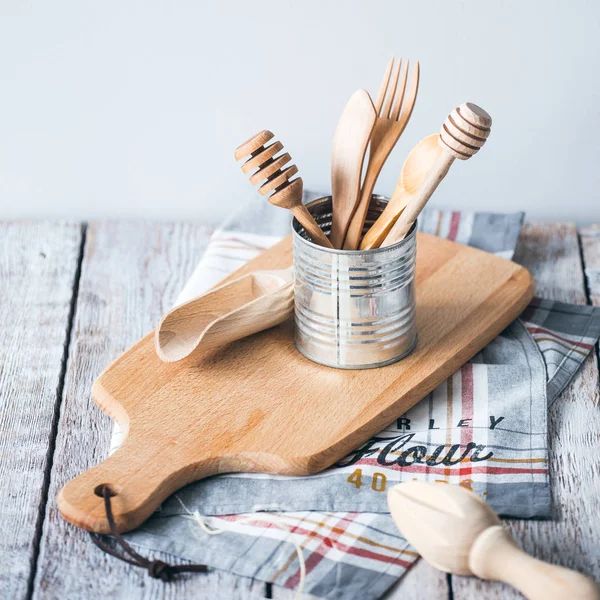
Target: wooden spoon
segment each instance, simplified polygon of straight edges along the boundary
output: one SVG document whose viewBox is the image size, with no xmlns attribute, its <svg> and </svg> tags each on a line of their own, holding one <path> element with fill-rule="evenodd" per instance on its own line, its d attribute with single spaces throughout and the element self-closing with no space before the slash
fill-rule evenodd
<svg viewBox="0 0 600 600">
<path fill-rule="evenodd" d="M 474 575 L 484 579 L 497 580 L 513 586 L 531 600 L 599 600 L 600 592 L 595 584 L 588 578 L 574 571 L 534 559 L 519 548 L 509 532 L 502 525 L 500 520 L 489 505 L 472 492 L 460 486 L 443 483 L 433 483 L 410 481 L 394 486 L 388 493 L 388 503 L 392 517 L 403 535 L 430 564 L 443 571 L 459 575 Z"/>
<path fill-rule="evenodd" d="M 442 126 L 438 139 L 441 151 L 437 160 L 431 167 L 424 180 L 402 213 L 381 245 L 383 247 L 391 245 L 403 239 L 406 235 L 429 199 L 448 172 L 455 159 L 466 160 L 478 152 L 485 142 L 490 133 L 492 120 L 486 111 L 476 105 L 470 103 L 466 103 L 452 111 Z"/>
<path fill-rule="evenodd" d="M 335 248 L 341 249 L 350 222 L 359 200 L 363 163 L 367 147 L 376 121 L 377 115 L 372 101 L 368 93 L 361 88 L 353 94 L 345 107 L 337 126 L 333 142 L 331 171 L 332 189 L 332 202 L 333 212 L 330 239 Z"/>
<path fill-rule="evenodd" d="M 400 215 L 412 198 L 425 179 L 427 175 L 440 156 L 442 149 L 438 141 L 438 134 L 432 134 L 421 141 L 411 151 L 405 161 L 397 184 L 390 200 L 377 220 L 365 235 L 360 245 L 360 250 L 367 250 L 379 247 Z"/>
<path fill-rule="evenodd" d="M 292 269 L 277 271 L 259 271 L 247 274 L 212 290 L 173 309 L 163 317 L 155 333 L 155 348 L 160 359 L 166 362 L 173 362 L 181 360 L 196 350 L 207 351 L 282 323 L 293 314 L 294 298 Z"/>
<path fill-rule="evenodd" d="M 254 185 L 260 184 L 259 193 L 265 195 L 274 192 L 268 199 L 271 204 L 283 208 L 289 209 L 310 236 L 312 242 L 325 247 L 334 248 L 331 243 L 302 202 L 303 194 L 303 183 L 301 178 L 289 179 L 299 171 L 296 166 L 292 165 L 282 169 L 291 159 L 290 153 L 286 153 L 276 156 L 283 148 L 282 142 L 276 141 L 268 146 L 264 145 L 275 136 L 269 130 L 263 130 L 239 146 L 235 152 L 235 159 L 239 160 L 250 155 L 250 158 L 243 163 L 241 168 L 244 173 L 253 173 L 250 178 L 250 182 Z"/>
</svg>

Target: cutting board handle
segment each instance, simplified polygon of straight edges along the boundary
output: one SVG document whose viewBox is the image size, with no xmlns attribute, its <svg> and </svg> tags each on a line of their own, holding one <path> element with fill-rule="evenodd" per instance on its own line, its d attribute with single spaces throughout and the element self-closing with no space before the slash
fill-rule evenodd
<svg viewBox="0 0 600 600">
<path fill-rule="evenodd" d="M 157 452 L 149 444 L 127 438 L 121 447 L 106 460 L 67 483 L 60 492 L 57 499 L 57 506 L 64 517 L 73 524 L 86 530 L 101 533 L 111 533 L 101 491 L 106 484 L 113 493 L 111 504 L 115 522 L 119 531 L 124 532 L 135 528 L 147 519 L 173 491 L 191 482 L 217 473 L 218 463 L 214 455 L 177 467 L 181 461 L 177 445 L 164 447 Z"/>
</svg>

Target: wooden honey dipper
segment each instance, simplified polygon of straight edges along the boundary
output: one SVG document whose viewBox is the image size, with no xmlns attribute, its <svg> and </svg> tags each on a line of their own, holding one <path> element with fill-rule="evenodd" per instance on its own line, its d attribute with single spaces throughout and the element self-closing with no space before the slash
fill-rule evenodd
<svg viewBox="0 0 600 600">
<path fill-rule="evenodd" d="M 381 247 L 389 246 L 403 239 L 406 235 L 429 199 L 448 172 L 455 159 L 466 160 L 476 154 L 486 141 L 490 133 L 492 120 L 489 114 L 481 108 L 471 103 L 465 103 L 453 110 L 442 126 L 438 138 L 441 149 L 439 156 L 431 166 L 426 177 L 382 243 Z"/>
<path fill-rule="evenodd" d="M 303 190 L 303 182 L 301 177 L 289 181 L 298 171 L 295 164 L 282 169 L 291 159 L 290 153 L 285 153 L 276 157 L 277 153 L 283 149 L 283 143 L 276 141 L 265 147 L 266 143 L 274 137 L 273 133 L 267 130 L 263 130 L 239 146 L 235 152 L 235 157 L 238 161 L 245 157 L 250 156 L 241 166 L 243 172 L 247 174 L 254 172 L 250 177 L 250 183 L 257 185 L 262 183 L 258 190 L 261 195 L 265 195 L 274 192 L 268 199 L 271 204 L 284 208 L 290 209 L 294 216 L 307 232 L 314 243 L 329 248 L 333 246 L 302 202 Z"/>
</svg>

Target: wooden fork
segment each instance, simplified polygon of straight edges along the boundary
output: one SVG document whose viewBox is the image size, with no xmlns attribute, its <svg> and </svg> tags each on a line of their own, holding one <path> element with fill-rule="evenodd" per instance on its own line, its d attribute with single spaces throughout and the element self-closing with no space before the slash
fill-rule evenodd
<svg viewBox="0 0 600 600">
<path fill-rule="evenodd" d="M 415 63 L 407 93 L 405 94 L 409 68 L 408 59 L 400 76 L 402 61 L 401 57 L 394 70 L 394 58 L 392 57 L 386 70 L 375 104 L 378 117 L 371 137 L 369 161 L 361 193 L 360 199 L 347 232 L 343 248 L 347 250 L 354 250 L 358 248 L 366 216 L 375 184 L 385 162 L 405 128 L 412 114 L 418 90 L 420 69 L 418 60 Z"/>
</svg>

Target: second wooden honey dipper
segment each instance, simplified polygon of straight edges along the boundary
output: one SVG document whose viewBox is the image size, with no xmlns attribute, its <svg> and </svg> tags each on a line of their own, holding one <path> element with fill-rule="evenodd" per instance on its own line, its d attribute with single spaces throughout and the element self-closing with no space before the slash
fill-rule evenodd
<svg viewBox="0 0 600 600">
<path fill-rule="evenodd" d="M 381 245 L 381 247 L 389 246 L 403 239 L 406 235 L 431 196 L 448 172 L 455 159 L 466 160 L 478 152 L 485 142 L 490 133 L 492 120 L 489 114 L 481 108 L 471 103 L 465 103 L 452 111 L 442 126 L 438 139 L 441 149 L 440 155 L 430 168 L 429 173 L 404 210 Z"/>
<path fill-rule="evenodd" d="M 247 174 L 254 171 L 249 180 L 254 185 L 262 184 L 259 188 L 259 194 L 264 195 L 274 192 L 268 199 L 270 203 L 280 207 L 290 209 L 293 214 L 309 235 L 313 242 L 324 247 L 333 248 L 331 243 L 302 202 L 303 184 L 301 177 L 289 181 L 298 171 L 296 166 L 292 165 L 282 169 L 291 159 L 290 153 L 285 153 L 276 157 L 277 153 L 283 149 L 282 142 L 276 141 L 268 146 L 264 145 L 273 138 L 274 134 L 267 130 L 263 130 L 239 146 L 234 153 L 237 160 L 250 156 L 242 165 L 242 171 Z"/>
</svg>

